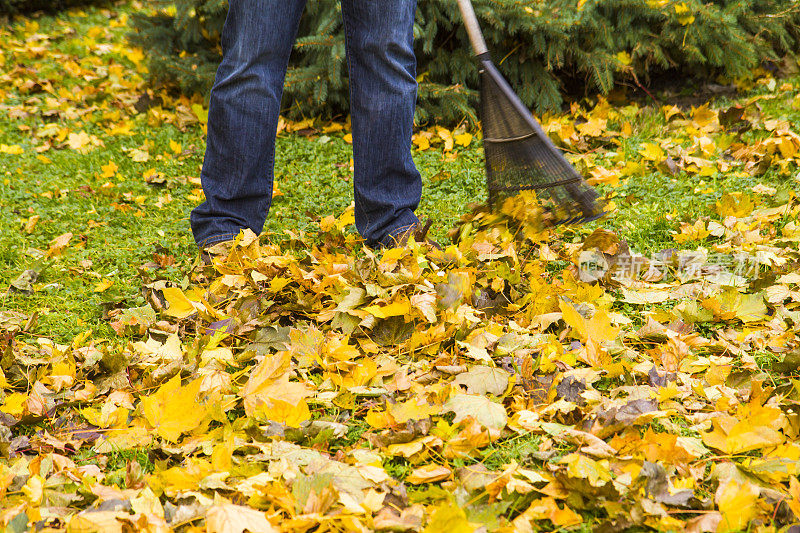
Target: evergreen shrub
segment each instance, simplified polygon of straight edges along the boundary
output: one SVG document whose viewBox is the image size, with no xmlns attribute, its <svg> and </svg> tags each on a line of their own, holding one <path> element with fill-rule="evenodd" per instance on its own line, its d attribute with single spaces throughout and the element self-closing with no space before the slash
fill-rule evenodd
<svg viewBox="0 0 800 533">
<path fill-rule="evenodd" d="M 673 73 L 678 78 L 699 76 L 710 80 L 721 74 L 730 78 L 741 77 L 766 60 L 774 60 L 800 46 L 800 3 L 792 0 L 475 0 L 475 8 L 495 61 L 528 106 L 540 112 L 560 107 L 564 87 L 584 86 L 587 93 L 608 93 L 620 79 L 644 84 L 651 76 Z M 226 0 L 176 0 L 154 14 L 135 16 L 132 42 L 148 51 L 153 84 L 179 88 L 183 93 L 209 92 L 221 53 L 219 39 L 227 9 Z M 415 34 L 419 84 L 417 122 L 446 123 L 475 119 L 478 76 L 455 0 L 418 0 Z M 347 112 L 347 70 L 339 0 L 309 0 L 302 20 L 286 81 L 284 104 L 290 116 L 330 116 Z"/>
<path fill-rule="evenodd" d="M 0 0 L 0 18 L 21 14 L 33 13 L 38 11 L 51 12 L 55 12 L 83 5 L 102 3 L 106 3 L 98 0 Z"/>
</svg>

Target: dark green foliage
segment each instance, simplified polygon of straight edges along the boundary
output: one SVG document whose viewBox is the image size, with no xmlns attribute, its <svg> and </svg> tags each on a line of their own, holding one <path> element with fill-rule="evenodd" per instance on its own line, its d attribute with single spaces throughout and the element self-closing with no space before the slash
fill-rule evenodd
<svg viewBox="0 0 800 533">
<path fill-rule="evenodd" d="M 775 59 L 799 46 L 800 6 L 793 0 L 587 0 L 578 7 L 578 0 L 475 0 L 475 7 L 496 62 L 526 104 L 540 112 L 561 106 L 564 86 L 584 88 L 586 92 L 608 92 L 618 80 L 646 81 L 649 77 L 671 71 L 683 77 L 743 76 L 764 60 Z M 478 76 L 454 0 L 419 0 L 415 30 L 420 85 L 417 121 L 454 122 L 473 119 Z M 226 12 L 226 0 L 176 0 L 176 14 L 139 15 L 135 20 L 137 32 L 130 37 L 134 43 L 149 50 L 153 83 L 177 87 L 188 93 L 209 91 L 220 55 L 219 38 Z M 290 115 L 325 116 L 347 113 L 347 74 L 340 8 L 337 0 L 309 0 L 301 25 L 287 78 L 284 103 Z"/>
<path fill-rule="evenodd" d="M 50 12 L 54 12 L 83 5 L 92 4 L 105 3 L 97 0 L 0 0 L 0 18 L 20 14 L 33 13 L 39 11 Z"/>
</svg>

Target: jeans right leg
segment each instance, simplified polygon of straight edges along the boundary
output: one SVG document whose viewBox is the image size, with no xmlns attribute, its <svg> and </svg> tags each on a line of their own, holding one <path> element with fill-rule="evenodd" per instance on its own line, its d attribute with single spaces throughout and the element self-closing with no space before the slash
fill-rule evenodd
<svg viewBox="0 0 800 533">
<path fill-rule="evenodd" d="M 420 202 L 422 181 L 412 158 L 411 145 L 417 86 L 413 38 L 414 19 L 416 8 L 416 0 L 342 0 L 342 11 L 346 33 L 355 170 L 354 177 L 355 220 L 357 228 L 368 244 L 395 245 L 397 237 L 419 222 L 414 212 Z"/>
<path fill-rule="evenodd" d="M 300 16 L 307 0 L 231 0 L 222 35 L 223 60 L 217 71 L 211 94 L 208 122 L 207 144 L 201 177 L 206 200 L 191 212 L 190 221 L 195 240 L 200 247 L 231 239 L 243 228 L 250 228 L 257 234 L 261 232 L 271 203 L 276 132 L 284 80 L 289 57 L 296 35 Z"/>
</svg>

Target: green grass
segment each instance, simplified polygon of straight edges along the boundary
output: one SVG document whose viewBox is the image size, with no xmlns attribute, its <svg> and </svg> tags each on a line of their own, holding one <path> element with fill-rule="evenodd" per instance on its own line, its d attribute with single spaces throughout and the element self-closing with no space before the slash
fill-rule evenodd
<svg viewBox="0 0 800 533">
<path fill-rule="evenodd" d="M 120 450 L 115 450 L 100 456 L 97 455 L 92 448 L 86 448 L 74 454 L 73 459 L 77 464 L 82 466 L 91 464 L 99 466 L 105 473 L 107 482 L 111 484 L 115 484 L 121 488 L 126 488 L 126 476 L 128 464 L 132 462 L 138 463 L 143 474 L 151 474 L 155 469 L 155 464 L 150 460 L 148 448 L 140 448 Z M 103 463 L 98 461 L 98 457 L 102 457 Z"/>
<path fill-rule="evenodd" d="M 538 451 L 542 440 L 542 436 L 525 434 L 526 435 L 518 435 L 511 438 L 500 441 L 494 442 L 481 451 L 482 457 L 480 462 L 489 470 L 501 470 L 506 465 L 515 462 L 524 467 L 529 466 L 537 461 L 531 455 Z"/>
<path fill-rule="evenodd" d="M 38 160 L 31 135 L 51 120 L 36 112 L 21 118 L 0 111 L 0 138 L 4 144 L 23 146 L 24 155 L 0 154 L 0 295 L 23 270 L 44 266 L 33 294 L 8 293 L 0 297 L 0 309 L 39 314 L 33 333 L 65 343 L 88 328 L 101 337 L 116 336 L 103 315 L 105 308 L 143 306 L 141 266 L 158 250 L 174 257 L 175 264 L 148 274 L 150 278 L 182 279 L 197 255 L 188 223 L 189 212 L 197 203 L 191 179 L 199 176 L 205 142 L 199 124 L 182 131 L 172 124 L 152 120 L 147 112 L 131 115 L 133 135 L 108 136 L 103 130 L 115 123 L 103 117 L 114 110 L 113 95 L 99 94 L 75 104 L 77 109 L 89 112 L 75 119 L 56 121 L 73 132 L 85 131 L 100 138 L 105 144 L 84 155 L 68 148 L 54 148 L 44 153 L 50 162 Z M 599 226 L 618 232 L 637 252 L 650 253 L 674 246 L 671 234 L 680 224 L 711 213 L 712 206 L 724 191 L 743 191 L 760 182 L 779 188 L 778 200 L 791 191 L 798 191 L 798 183 L 771 170 L 762 176 L 700 178 L 683 172 L 675 176 L 657 172 L 626 178 L 617 189 L 602 187 L 619 208 L 604 219 L 581 228 L 575 239 Z M 264 232 L 264 239 L 283 239 L 284 230 L 313 230 L 315 219 L 340 212 L 352 201 L 351 148 L 339 134 L 324 136 L 279 135 L 276 152 L 275 186 L 283 193 L 274 200 Z M 417 215 L 435 222 L 431 237 L 444 242 L 447 231 L 471 202 L 485 199 L 483 156 L 478 142 L 459 151 L 455 161 L 447 161 L 439 150 L 415 152 L 414 158 L 423 177 L 423 197 Z M 90 55 L 81 37 L 93 27 L 110 28 L 112 43 L 122 43 L 126 28 L 108 26 L 129 8 L 122 6 L 115 12 L 97 8 L 58 17 L 40 17 L 38 33 L 52 35 L 50 50 L 72 55 L 78 63 Z M 633 134 L 615 148 L 617 155 L 607 158 L 599 151 L 598 162 L 611 165 L 618 160 L 636 160 L 640 142 L 651 142 L 666 131 L 663 113 L 651 105 L 632 116 Z M 44 56 L 31 61 L 39 77 L 68 88 L 86 85 L 82 79 L 65 74 L 59 63 Z M 765 115 L 800 123 L 800 112 L 789 105 L 794 91 L 774 99 L 761 101 Z M 70 231 L 75 235 L 63 255 L 48 260 L 39 259 L 53 238 Z M 30 97 L 45 99 L 48 93 L 24 94 L 9 84 L 4 106 L 32 106 Z M 24 20 L 3 29 L 0 38 L 26 39 Z M 151 148 L 149 162 L 133 162 L 128 152 L 147 143 Z M 149 185 L 142 176 L 150 168 L 166 176 L 166 185 Z M 116 178 L 101 178 L 101 166 L 111 161 L 120 167 Z M 117 62 L 133 73 L 135 65 L 113 52 L 100 63 Z M 22 232 L 26 221 L 34 215 L 40 218 L 32 233 Z M 185 154 L 177 157 L 170 151 L 170 140 L 181 144 Z M 114 282 L 109 289 L 95 293 L 96 284 L 105 279 Z M 1 69 L 7 72 L 14 68 L 13 58 Z M 757 87 L 755 94 L 766 94 L 767 88 Z"/>
<path fill-rule="evenodd" d="M 83 156 L 68 148 L 49 150 L 43 154 L 52 162 L 42 162 L 30 148 L 22 155 L 0 154 L 0 181 L 0 285 L 4 288 L 27 268 L 39 269 L 41 255 L 52 239 L 68 231 L 75 235 L 63 255 L 45 261 L 33 295 L 10 293 L 0 299 L 0 308 L 39 314 L 34 332 L 64 343 L 88 328 L 101 336 L 115 336 L 103 314 L 103 306 L 142 306 L 140 266 L 150 260 L 158 247 L 175 257 L 176 265 L 157 271 L 157 276 L 179 281 L 196 256 L 187 216 L 198 201 L 190 197 L 195 186 L 186 177 L 198 178 L 204 149 L 203 131 L 196 124 L 183 132 L 171 124 L 149 125 L 146 112 L 132 116 L 134 135 L 110 137 L 90 121 L 65 124 L 72 131 L 85 131 L 104 140 L 104 145 Z M 351 148 L 339 135 L 323 143 L 320 139 L 284 134 L 278 138 L 276 150 L 275 185 L 283 194 L 275 198 L 264 232 L 266 239 L 281 239 L 285 230 L 313 230 L 314 221 L 331 213 L 338 214 L 352 202 Z M 448 170 L 452 177 L 434 182 L 426 179 L 425 194 L 418 213 L 435 221 L 433 236 L 440 239 L 463 211 L 465 204 L 483 196 L 480 150 L 473 146 L 453 164 L 445 164 L 440 153 L 419 153 L 416 163 L 425 177 Z M 39 129 L 45 124 L 37 114 L 18 121 L 3 115 L 0 132 L 3 143 L 30 147 L 30 135 L 20 128 Z M 106 23 L 103 10 L 88 10 L 89 16 L 63 17 L 79 36 L 91 27 Z M 133 162 L 126 152 L 147 142 L 150 146 L 151 161 Z M 167 186 L 148 185 L 142 175 L 153 168 L 167 176 Z M 72 40 L 59 39 L 52 45 L 64 53 L 86 53 Z M 56 31 L 64 24 L 50 17 L 39 18 L 40 32 Z M 101 166 L 111 161 L 119 167 L 118 178 L 101 178 Z M 38 215 L 39 221 L 31 235 L 22 232 L 26 219 Z M 169 149 L 170 140 L 180 143 L 187 155 L 175 158 Z M 5 104 L 22 105 L 27 96 L 10 92 Z M 106 291 L 93 292 L 101 278 L 114 282 Z M 40 62 L 40 73 L 51 73 L 52 65 Z M 18 24 L 10 31 L 20 39 L 22 24 Z M 168 193 L 173 201 L 155 204 Z M 119 41 L 124 28 L 115 31 Z M 69 77 L 65 83 L 79 83 Z"/>
</svg>

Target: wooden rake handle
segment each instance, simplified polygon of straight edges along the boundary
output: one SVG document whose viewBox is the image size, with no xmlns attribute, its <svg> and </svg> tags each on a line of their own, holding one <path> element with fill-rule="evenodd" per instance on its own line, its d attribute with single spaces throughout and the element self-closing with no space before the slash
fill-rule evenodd
<svg viewBox="0 0 800 533">
<path fill-rule="evenodd" d="M 471 0 L 457 0 L 460 11 L 474 52 L 477 57 L 487 53 L 488 49 L 483 36 L 476 16 L 472 5 Z"/>
</svg>

